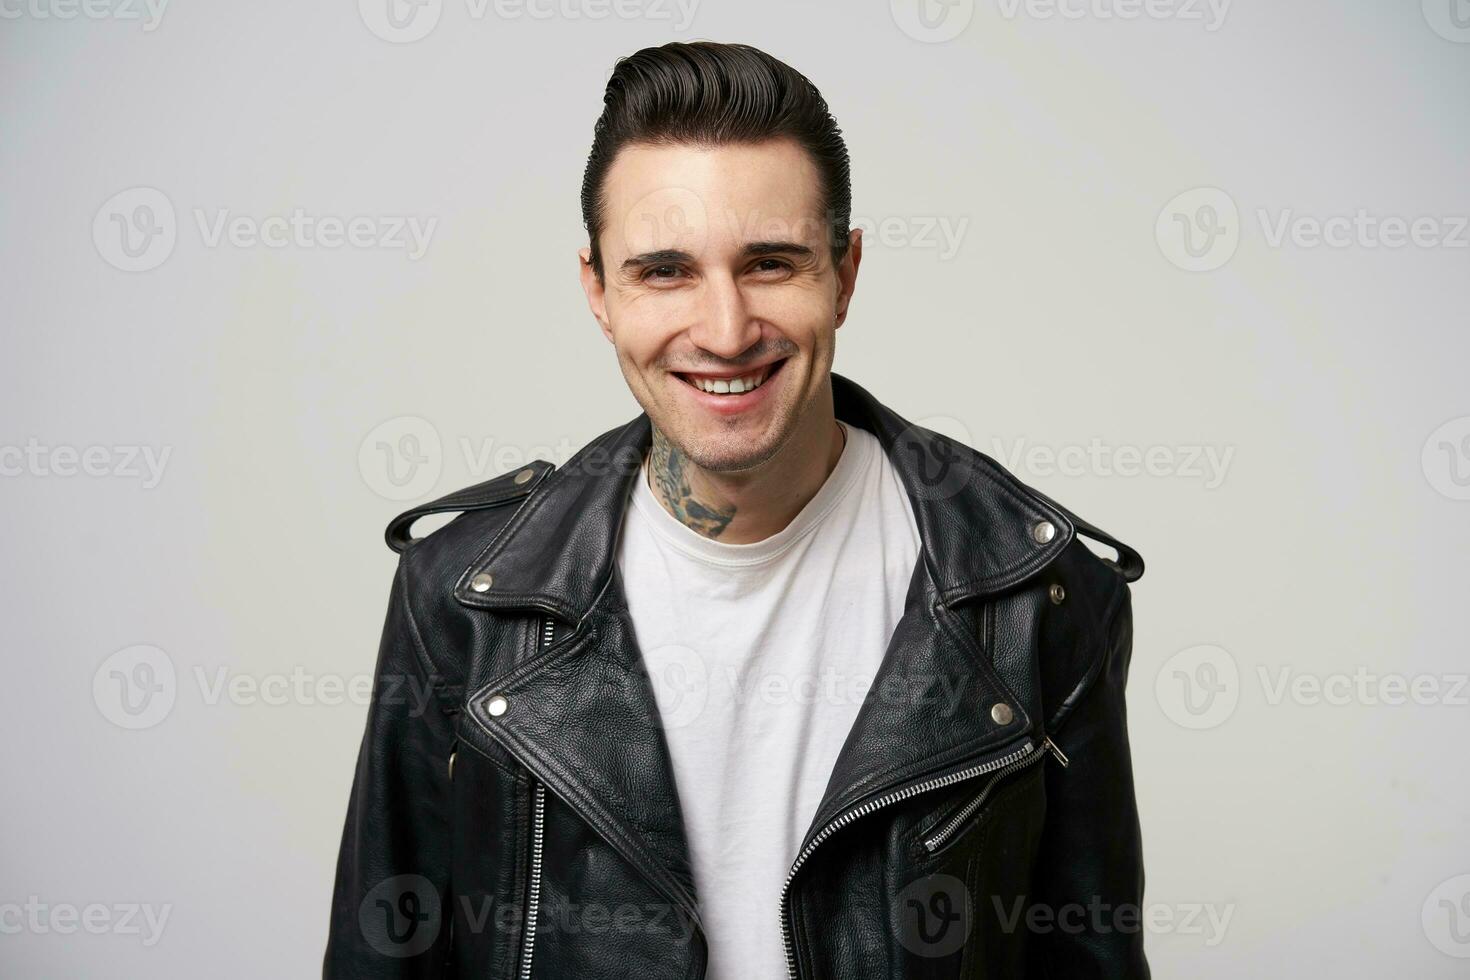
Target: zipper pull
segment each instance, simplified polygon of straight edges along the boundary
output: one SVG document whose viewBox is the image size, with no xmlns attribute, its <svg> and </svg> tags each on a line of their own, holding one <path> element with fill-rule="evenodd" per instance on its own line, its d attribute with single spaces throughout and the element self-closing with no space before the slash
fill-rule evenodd
<svg viewBox="0 0 1470 980">
<path fill-rule="evenodd" d="M 1043 736 L 1043 746 L 1053 754 L 1064 768 L 1069 765 L 1069 759 L 1048 736 Z"/>
<path fill-rule="evenodd" d="M 451 747 L 451 751 L 448 758 L 447 771 L 449 781 L 452 783 L 454 775 L 454 770 L 457 753 L 457 740 Z"/>
</svg>

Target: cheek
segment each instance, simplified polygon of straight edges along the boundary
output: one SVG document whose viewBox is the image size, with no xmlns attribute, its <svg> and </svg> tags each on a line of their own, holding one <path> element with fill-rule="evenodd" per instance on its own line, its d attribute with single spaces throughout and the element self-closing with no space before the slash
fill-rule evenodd
<svg viewBox="0 0 1470 980">
<path fill-rule="evenodd" d="M 640 367 L 648 366 L 660 356 L 671 340 L 684 329 L 685 317 L 674 303 L 658 302 L 659 297 L 638 296 L 609 299 L 607 306 L 609 322 L 620 356 Z"/>
<path fill-rule="evenodd" d="M 641 372 L 651 370 L 659 355 L 661 349 L 655 344 L 650 343 L 641 335 L 629 336 L 625 334 L 617 337 L 617 346 L 620 358 L 630 367 Z"/>
<path fill-rule="evenodd" d="M 792 288 L 787 283 L 785 288 L 755 289 L 748 294 L 748 303 L 753 314 L 792 331 L 805 328 L 812 323 L 821 323 L 824 309 L 821 297 L 809 289 Z"/>
<path fill-rule="evenodd" d="M 806 289 L 772 289 L 752 294 L 749 306 L 751 315 L 770 323 L 791 339 L 804 346 L 819 346 L 822 336 L 831 333 L 834 316 L 832 305 L 822 294 Z"/>
</svg>

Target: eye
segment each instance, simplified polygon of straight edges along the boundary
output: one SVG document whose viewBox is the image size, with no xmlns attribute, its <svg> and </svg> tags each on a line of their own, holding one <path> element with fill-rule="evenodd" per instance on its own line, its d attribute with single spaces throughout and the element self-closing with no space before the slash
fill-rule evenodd
<svg viewBox="0 0 1470 980">
<path fill-rule="evenodd" d="M 646 268 L 640 278 L 645 281 L 655 280 L 670 281 L 677 279 L 682 272 L 677 265 L 664 264 Z"/>
<path fill-rule="evenodd" d="M 793 268 L 786 260 L 772 257 L 768 257 L 758 260 L 753 267 L 753 271 L 764 273 L 776 273 L 789 271 Z"/>
</svg>

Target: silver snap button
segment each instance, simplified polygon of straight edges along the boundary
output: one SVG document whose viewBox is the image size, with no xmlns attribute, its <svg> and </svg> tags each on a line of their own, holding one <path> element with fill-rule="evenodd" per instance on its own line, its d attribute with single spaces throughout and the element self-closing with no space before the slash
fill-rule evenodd
<svg viewBox="0 0 1470 980">
<path fill-rule="evenodd" d="M 512 481 L 517 485 L 523 485 L 534 477 L 535 473 L 534 469 L 528 468 L 517 473 Z"/>
<path fill-rule="evenodd" d="M 1060 583 L 1049 586 L 1049 598 L 1053 604 L 1061 604 L 1064 600 L 1066 596 L 1066 590 Z"/>
<path fill-rule="evenodd" d="M 487 703 L 487 711 L 493 717 L 499 717 L 505 714 L 508 709 L 508 701 L 503 695 L 496 695 L 491 697 Z"/>
<path fill-rule="evenodd" d="M 481 593 L 487 592 L 491 587 L 493 583 L 493 576 L 487 572 L 482 572 L 475 575 L 471 580 L 470 587 L 474 592 Z"/>
<path fill-rule="evenodd" d="M 1012 709 L 1008 704 L 1002 702 L 994 705 L 991 710 L 991 716 L 994 722 L 1000 725 L 1006 725 L 1010 724 L 1014 717 Z"/>
<path fill-rule="evenodd" d="M 1051 541 L 1055 536 L 1055 527 L 1051 522 L 1043 520 L 1035 524 L 1032 529 L 1032 535 L 1034 540 L 1039 543 L 1045 544 Z"/>
</svg>

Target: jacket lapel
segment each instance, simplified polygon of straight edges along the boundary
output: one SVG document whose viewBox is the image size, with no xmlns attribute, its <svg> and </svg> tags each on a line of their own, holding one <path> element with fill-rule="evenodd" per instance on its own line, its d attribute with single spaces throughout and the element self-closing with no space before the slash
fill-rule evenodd
<svg viewBox="0 0 1470 980">
<path fill-rule="evenodd" d="M 998 677 L 989 652 L 980 647 L 977 599 L 997 593 L 1038 572 L 1068 545 L 1075 530 L 1063 512 L 1036 496 L 986 456 L 930 430 L 906 422 L 854 383 L 833 375 L 834 403 L 838 417 L 868 429 L 878 438 L 908 492 L 923 545 L 909 588 L 904 611 L 837 761 L 807 837 L 808 841 L 838 814 L 898 786 L 949 771 L 1023 736 L 1033 725 L 1022 700 Z"/>
<path fill-rule="evenodd" d="M 666 897 L 698 922 L 697 904 L 677 789 L 654 697 L 625 613 L 598 610 L 590 614 L 571 634 L 471 695 L 467 709 L 472 718 L 654 883 Z M 496 716 L 488 705 L 503 697 L 506 709 Z"/>
<path fill-rule="evenodd" d="M 602 435 L 553 473 L 460 577 L 454 595 L 464 605 L 499 611 L 540 611 L 572 627 L 555 642 L 469 695 L 469 716 L 597 831 L 697 923 L 697 904 L 677 789 L 655 699 L 614 573 L 616 546 L 627 496 L 652 436 L 646 414 Z M 491 700 L 504 698 L 503 713 L 492 713 Z"/>
</svg>

